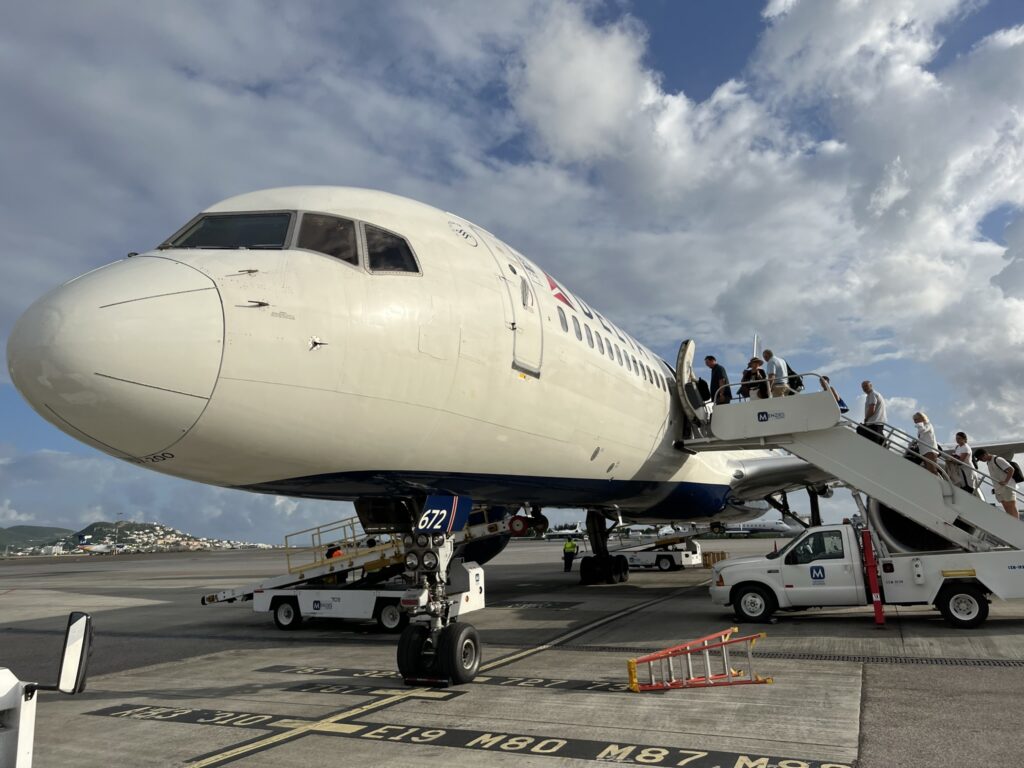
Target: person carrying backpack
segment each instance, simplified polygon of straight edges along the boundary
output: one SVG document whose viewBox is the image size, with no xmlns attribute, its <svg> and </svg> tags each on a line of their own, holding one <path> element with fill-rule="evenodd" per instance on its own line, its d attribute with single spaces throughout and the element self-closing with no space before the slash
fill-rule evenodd
<svg viewBox="0 0 1024 768">
<path fill-rule="evenodd" d="M 1019 519 L 1016 503 L 1015 490 L 1019 475 L 1019 470 L 1013 463 L 1001 457 L 993 456 L 984 448 L 980 448 L 975 451 L 974 458 L 987 463 L 990 477 L 993 483 L 996 500 L 1000 502 L 1007 513 L 1016 519 Z"/>
</svg>

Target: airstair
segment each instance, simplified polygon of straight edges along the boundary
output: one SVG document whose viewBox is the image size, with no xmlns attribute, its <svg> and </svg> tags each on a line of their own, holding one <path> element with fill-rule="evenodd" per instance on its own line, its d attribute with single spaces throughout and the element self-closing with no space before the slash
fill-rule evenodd
<svg viewBox="0 0 1024 768">
<path fill-rule="evenodd" d="M 1024 550 L 1024 524 L 953 483 L 941 463 L 953 457 L 942 453 L 936 474 L 904 458 L 914 438 L 887 426 L 881 443 L 857 433 L 857 424 L 842 417 L 830 391 L 783 397 L 734 402 L 714 407 L 703 430 L 711 436 L 686 439 L 685 448 L 696 451 L 765 448 L 782 448 L 826 472 L 854 490 L 859 491 L 965 551 L 988 551 L 1001 548 Z M 979 471 L 989 494 L 993 490 L 991 478 Z M 1024 498 L 1018 494 L 1018 509 L 1024 508 Z"/>
</svg>

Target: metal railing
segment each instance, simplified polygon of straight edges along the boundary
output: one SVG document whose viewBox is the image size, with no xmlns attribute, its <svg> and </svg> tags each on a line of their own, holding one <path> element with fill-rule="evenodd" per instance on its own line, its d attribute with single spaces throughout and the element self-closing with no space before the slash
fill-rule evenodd
<svg viewBox="0 0 1024 768">
<path fill-rule="evenodd" d="M 288 534 L 285 538 L 285 548 L 288 572 L 295 573 L 330 563 L 340 569 L 356 567 L 356 559 L 365 564 L 367 556 L 378 552 L 380 561 L 402 557 L 399 542 L 386 534 L 366 536 L 357 516 Z"/>
<path fill-rule="evenodd" d="M 955 467 L 962 472 L 966 469 L 975 473 L 978 479 L 975 489 L 980 490 L 983 485 L 987 485 L 994 498 L 995 482 L 989 474 L 976 468 L 972 464 L 966 465 L 950 452 L 936 448 L 937 460 L 932 460 L 920 453 L 916 437 L 888 424 L 883 424 L 880 436 L 883 447 L 907 460 L 913 456 L 926 472 L 928 464 L 936 467 L 935 474 L 951 486 L 967 492 L 959 482 L 954 481 L 947 470 L 950 466 Z M 865 436 L 859 429 L 863 425 L 844 415 L 842 425 Z M 1024 494 L 1013 488 L 1019 510 L 1024 500 Z M 988 501 L 982 496 L 982 501 Z"/>
</svg>

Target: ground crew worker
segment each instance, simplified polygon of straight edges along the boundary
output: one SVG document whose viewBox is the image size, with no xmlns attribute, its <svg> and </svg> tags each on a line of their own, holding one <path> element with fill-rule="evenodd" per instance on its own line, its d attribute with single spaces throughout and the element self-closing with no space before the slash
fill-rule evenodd
<svg viewBox="0 0 1024 768">
<path fill-rule="evenodd" d="M 572 564 L 578 552 L 578 543 L 573 539 L 567 539 L 563 547 L 564 572 L 571 572 Z"/>
</svg>

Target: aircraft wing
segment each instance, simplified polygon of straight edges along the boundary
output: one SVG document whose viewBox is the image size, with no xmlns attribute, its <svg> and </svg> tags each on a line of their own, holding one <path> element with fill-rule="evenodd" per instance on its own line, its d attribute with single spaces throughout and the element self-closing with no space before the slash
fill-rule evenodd
<svg viewBox="0 0 1024 768">
<path fill-rule="evenodd" d="M 807 485 L 815 486 L 825 484 L 835 479 L 832 475 L 811 465 L 798 457 L 787 455 L 778 455 L 742 460 L 731 488 L 731 495 L 733 499 L 744 501 L 758 500 L 777 492 L 804 489 Z"/>
</svg>

